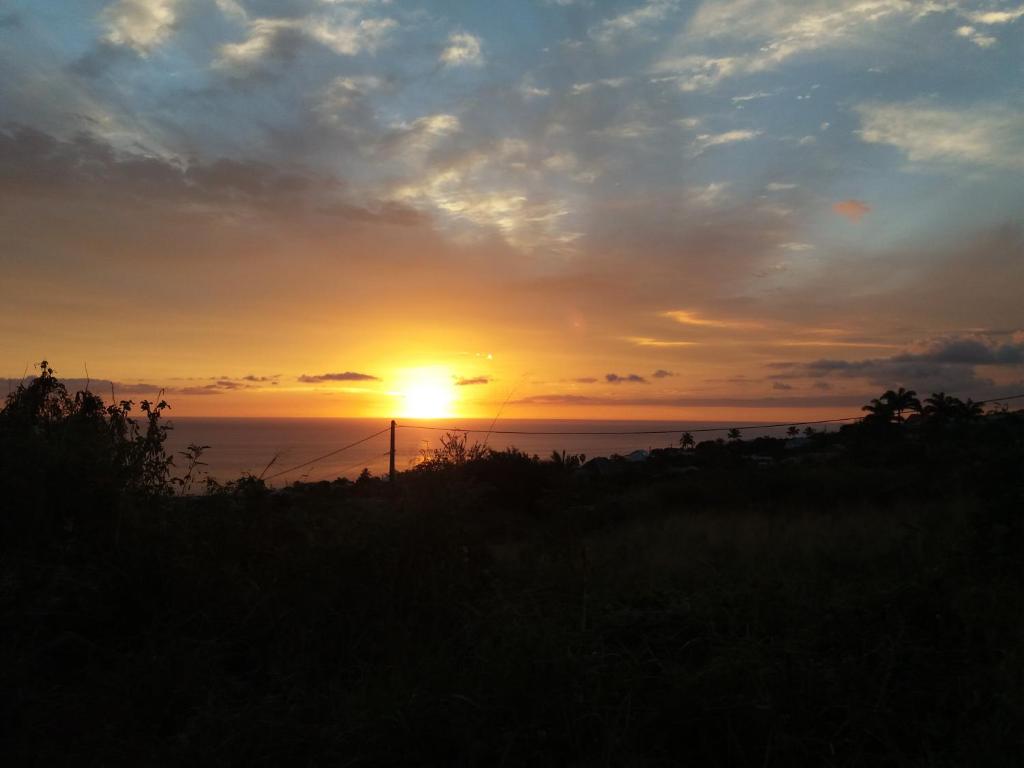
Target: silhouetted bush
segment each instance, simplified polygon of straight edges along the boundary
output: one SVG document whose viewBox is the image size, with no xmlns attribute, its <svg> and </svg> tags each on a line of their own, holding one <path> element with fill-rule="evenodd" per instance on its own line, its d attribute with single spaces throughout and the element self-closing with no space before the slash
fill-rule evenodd
<svg viewBox="0 0 1024 768">
<path fill-rule="evenodd" d="M 393 486 L 375 477 L 274 488 L 253 476 L 179 496 L 204 447 L 190 451 L 177 483 L 164 448 L 166 404 L 144 404 L 136 427 L 129 402 L 111 408 L 87 393 L 70 396 L 44 366 L 38 379 L 14 392 L 0 414 L 0 480 L 5 504 L 0 589 L 0 751 L 12 765 L 257 765 L 350 763 L 368 765 L 1018 765 L 1021 755 L 1021 527 L 1024 421 L 1018 412 L 933 421 L 926 404 L 920 416 L 818 434 L 795 449 L 776 439 L 705 441 L 692 450 L 662 451 L 646 462 L 609 461 L 588 468 L 562 454 L 545 462 L 516 450 L 492 451 L 456 435 Z"/>
</svg>

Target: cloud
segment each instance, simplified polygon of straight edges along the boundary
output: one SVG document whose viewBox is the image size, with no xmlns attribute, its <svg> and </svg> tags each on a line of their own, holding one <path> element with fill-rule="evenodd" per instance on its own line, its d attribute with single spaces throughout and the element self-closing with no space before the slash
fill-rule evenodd
<svg viewBox="0 0 1024 768">
<path fill-rule="evenodd" d="M 698 155 L 712 147 L 740 142 L 750 141 L 761 135 L 763 131 L 747 129 L 736 129 L 717 134 L 699 134 L 692 143 L 690 148 L 691 154 Z"/>
<path fill-rule="evenodd" d="M 929 341 L 919 350 L 904 353 L 893 358 L 896 362 L 914 362 L 918 361 L 967 365 L 1024 365 L 1024 336 L 1007 342 L 1001 342 L 982 335 L 974 336 L 950 336 Z"/>
<path fill-rule="evenodd" d="M 642 376 L 635 374 L 630 374 L 623 376 L 613 373 L 609 373 L 605 375 L 605 381 L 612 384 L 625 383 L 647 383 L 647 380 Z"/>
<path fill-rule="evenodd" d="M 862 217 L 871 210 L 871 206 L 867 203 L 863 201 L 855 199 L 846 199 L 848 200 L 838 201 L 832 205 L 832 211 L 847 218 L 853 222 L 859 222 Z"/>
<path fill-rule="evenodd" d="M 285 171 L 263 162 L 221 158 L 203 162 L 161 157 L 136 151 L 118 151 L 97 136 L 83 132 L 66 141 L 43 132 L 20 125 L 0 131 L 0 200 L 7 196 L 20 198 L 88 195 L 101 186 L 109 198 L 137 205 L 155 202 L 197 216 L 219 219 L 229 211 L 236 214 L 258 210 L 262 216 L 290 215 L 302 211 L 348 222 L 408 226 L 420 223 L 424 215 L 400 202 L 370 200 L 358 205 L 342 197 L 342 182 L 294 168 Z"/>
<path fill-rule="evenodd" d="M 220 395 L 224 394 L 224 391 L 214 385 L 208 385 L 206 386 L 193 386 L 185 387 L 175 390 L 170 394 L 175 394 L 195 396 Z"/>
<path fill-rule="evenodd" d="M 781 382 L 777 381 L 773 383 L 772 388 L 775 390 L 792 390 L 794 386 Z"/>
<path fill-rule="evenodd" d="M 485 385 L 491 383 L 491 378 L 487 376 L 476 376 L 478 377 L 467 378 L 457 377 L 454 383 L 457 386 L 462 386 Z"/>
<path fill-rule="evenodd" d="M 738 321 L 705 317 L 696 312 L 688 310 L 670 310 L 660 313 L 661 316 L 685 325 L 715 328 L 750 329 L 761 327 L 760 324 L 748 321 Z"/>
<path fill-rule="evenodd" d="M 856 410 L 870 397 L 865 394 L 818 395 L 759 397 L 701 396 L 673 397 L 629 397 L 595 396 L 556 393 L 548 393 L 529 396 L 513 401 L 513 405 L 581 405 L 635 407 L 686 408 L 709 407 L 738 408 L 756 408 L 851 407 L 851 416 L 861 414 Z"/>
<path fill-rule="evenodd" d="M 605 20 L 591 29 L 590 34 L 593 39 L 603 43 L 609 43 L 623 35 L 633 34 L 661 22 L 671 13 L 677 9 L 678 3 L 673 0 L 648 0 L 639 6 L 631 10 Z"/>
<path fill-rule="evenodd" d="M 893 146 L 903 151 L 912 163 L 966 163 L 1005 168 L 1024 169 L 1024 113 L 999 105 L 978 105 L 965 109 L 944 108 L 920 103 L 901 104 L 867 103 L 855 108 L 861 120 L 860 138 L 866 142 Z"/>
<path fill-rule="evenodd" d="M 128 47 L 143 55 L 164 41 L 170 34 L 176 19 L 178 0 L 118 0 L 105 8 L 101 16 L 106 28 L 105 41 L 111 45 Z"/>
<path fill-rule="evenodd" d="M 658 379 L 675 376 L 676 374 L 670 371 L 663 369 L 658 369 L 652 373 L 652 377 Z"/>
<path fill-rule="evenodd" d="M 957 28 L 956 33 L 958 36 L 966 38 L 979 47 L 986 48 L 993 46 L 997 41 L 996 37 L 981 33 L 974 27 L 967 25 Z"/>
<path fill-rule="evenodd" d="M 1024 338 L 1018 333 L 1009 341 L 1002 342 L 985 335 L 943 337 L 927 341 L 916 348 L 888 357 L 856 360 L 822 359 L 805 362 L 770 363 L 768 367 L 778 372 L 768 377 L 775 380 L 836 377 L 850 379 L 862 379 L 878 387 L 904 386 L 917 388 L 920 392 L 947 391 L 977 398 L 993 394 L 1007 394 L 1016 384 L 1000 387 L 992 379 L 977 375 L 976 366 L 996 366 L 1011 370 L 1024 368 Z"/>
<path fill-rule="evenodd" d="M 588 384 L 596 383 L 599 379 L 592 377 L 580 377 L 571 380 L 575 383 Z"/>
<path fill-rule="evenodd" d="M 688 188 L 686 196 L 687 200 L 693 204 L 707 207 L 711 207 L 722 203 L 726 198 L 731 185 L 727 182 L 713 182 L 703 187 Z"/>
<path fill-rule="evenodd" d="M 654 72 L 673 77 L 683 91 L 710 90 L 728 78 L 771 71 L 793 58 L 813 51 L 861 46 L 877 37 L 873 34 L 881 25 L 890 25 L 897 19 L 917 19 L 945 8 L 941 3 L 913 3 L 906 0 L 872 0 L 854 3 L 784 3 L 759 0 L 723 0 L 703 3 L 692 16 L 685 32 L 677 38 L 671 50 L 655 64 Z M 694 52 L 707 48 L 709 44 L 715 44 L 715 51 L 735 49 L 735 55 L 712 55 Z"/>
<path fill-rule="evenodd" d="M 732 102 L 737 103 L 758 100 L 770 97 L 776 94 L 770 92 L 761 91 L 757 92 L 731 97 Z"/>
<path fill-rule="evenodd" d="M 1001 11 L 976 11 L 965 13 L 966 17 L 974 23 L 986 25 L 999 25 L 1011 23 L 1024 17 L 1024 5 L 1017 8 Z"/>
<path fill-rule="evenodd" d="M 266 63 L 283 62 L 292 59 L 306 42 L 316 42 L 339 55 L 352 56 L 365 52 L 374 53 L 388 41 L 397 24 L 392 18 L 360 18 L 354 9 L 347 9 L 337 17 L 317 16 L 290 18 L 255 18 L 246 22 L 246 39 L 240 42 L 222 44 L 215 66 L 229 73 L 244 76 L 258 70 Z"/>
<path fill-rule="evenodd" d="M 480 38 L 465 32 L 459 32 L 450 34 L 446 46 L 440 56 L 441 63 L 450 66 L 479 66 L 483 64 L 483 57 Z"/>
<path fill-rule="evenodd" d="M 316 375 L 310 375 L 304 374 L 298 377 L 298 381 L 305 383 L 316 383 L 346 381 L 381 381 L 378 377 L 367 374 L 355 372 L 343 372 L 339 373 L 327 373 Z"/>
<path fill-rule="evenodd" d="M 662 347 L 667 348 L 697 346 L 698 342 L 683 340 L 661 339 L 649 337 L 627 337 L 627 340 L 638 346 L 647 347 Z"/>
</svg>

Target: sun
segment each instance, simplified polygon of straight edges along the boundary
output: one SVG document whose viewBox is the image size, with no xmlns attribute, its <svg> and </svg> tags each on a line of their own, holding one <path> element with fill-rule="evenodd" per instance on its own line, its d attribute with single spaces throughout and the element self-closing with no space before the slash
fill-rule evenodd
<svg viewBox="0 0 1024 768">
<path fill-rule="evenodd" d="M 446 371 L 439 368 L 421 368 L 408 371 L 403 378 L 403 384 L 398 394 L 401 398 L 400 415 L 406 418 L 425 419 L 447 418 L 454 415 L 454 406 L 457 399 L 457 395 L 452 376 Z"/>
</svg>

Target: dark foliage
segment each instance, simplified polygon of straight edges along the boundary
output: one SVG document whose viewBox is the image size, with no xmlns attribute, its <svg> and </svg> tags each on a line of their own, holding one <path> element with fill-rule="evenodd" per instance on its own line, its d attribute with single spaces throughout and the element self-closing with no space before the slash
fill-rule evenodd
<svg viewBox="0 0 1024 768">
<path fill-rule="evenodd" d="M 70 396 L 44 365 L 40 377 L 12 394 L 0 415 L 0 479 L 5 506 L 0 581 L 0 750 L 11 764 L 66 765 L 879 765 L 1019 765 L 1022 759 L 1021 528 L 1024 417 L 1019 413 L 980 414 L 935 396 L 909 418 L 895 415 L 807 438 L 712 441 L 657 452 L 645 463 L 559 455 L 546 461 L 515 451 L 490 451 L 454 435 L 393 486 L 371 476 L 270 490 L 254 476 L 188 496 L 205 446 L 190 448 L 177 481 L 163 448 L 165 403 L 142 404 L 143 425 L 131 421 L 131 402 L 110 407 L 86 392 Z"/>
</svg>

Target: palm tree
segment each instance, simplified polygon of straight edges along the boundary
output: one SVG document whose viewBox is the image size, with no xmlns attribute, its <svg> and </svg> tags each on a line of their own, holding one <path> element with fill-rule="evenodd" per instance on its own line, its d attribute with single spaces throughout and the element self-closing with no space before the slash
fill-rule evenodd
<svg viewBox="0 0 1024 768">
<path fill-rule="evenodd" d="M 943 392 L 938 392 L 933 394 L 925 400 L 922 414 L 938 422 L 944 422 L 954 418 L 963 411 L 965 404 L 957 398 L 947 395 Z"/>
<path fill-rule="evenodd" d="M 687 450 L 693 449 L 695 446 L 695 440 L 693 436 L 690 432 L 684 432 L 679 439 L 679 444 L 682 449 Z"/>
<path fill-rule="evenodd" d="M 961 402 L 957 416 L 967 421 L 971 421 L 976 419 L 983 415 L 984 411 L 982 404 L 973 401 L 969 397 L 966 402 Z"/>
<path fill-rule="evenodd" d="M 864 419 L 875 422 L 890 423 L 893 419 L 894 409 L 884 394 L 881 398 L 873 398 L 870 403 L 862 407 L 862 410 L 868 412 L 868 416 Z"/>
<path fill-rule="evenodd" d="M 896 392 L 889 390 L 883 394 L 882 399 L 888 402 L 895 414 L 897 423 L 903 423 L 903 413 L 906 411 L 921 412 L 921 403 L 914 390 L 907 390 L 900 386 Z"/>
<path fill-rule="evenodd" d="M 786 431 L 787 437 L 793 438 L 798 436 L 799 432 L 798 427 L 794 426 L 789 426 Z"/>
<path fill-rule="evenodd" d="M 741 433 L 740 429 L 736 428 L 730 428 L 727 433 L 727 438 L 732 441 L 737 441 L 741 440 Z"/>
</svg>

